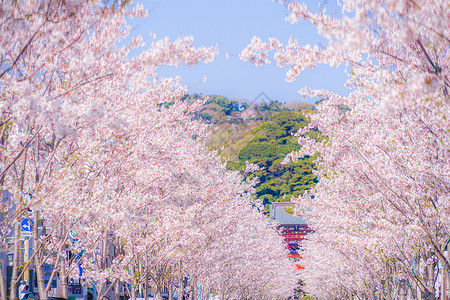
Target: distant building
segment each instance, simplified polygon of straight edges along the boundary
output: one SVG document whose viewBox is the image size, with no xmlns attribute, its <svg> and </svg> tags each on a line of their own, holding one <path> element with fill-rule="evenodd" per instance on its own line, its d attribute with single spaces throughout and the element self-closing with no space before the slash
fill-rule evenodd
<svg viewBox="0 0 450 300">
<path fill-rule="evenodd" d="M 290 202 L 272 202 L 270 209 L 270 216 L 271 222 L 275 222 L 279 223 L 278 229 L 281 233 L 285 240 L 286 247 L 290 252 L 288 256 L 298 269 L 304 269 L 304 267 L 299 263 L 302 258 L 300 254 L 302 240 L 304 239 L 306 235 L 313 232 L 308 226 L 304 220 L 304 219 L 300 217 L 296 217 L 292 214 L 288 212 L 290 207 L 291 208 L 295 205 Z"/>
</svg>

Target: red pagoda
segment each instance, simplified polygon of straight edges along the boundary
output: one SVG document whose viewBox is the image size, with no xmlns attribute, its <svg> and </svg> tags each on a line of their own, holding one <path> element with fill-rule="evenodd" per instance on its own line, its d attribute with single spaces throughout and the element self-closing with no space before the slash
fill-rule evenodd
<svg viewBox="0 0 450 300">
<path fill-rule="evenodd" d="M 270 211 L 270 217 L 272 222 L 276 222 L 279 224 L 277 228 L 285 240 L 285 244 L 287 249 L 289 249 L 289 253 L 288 257 L 294 264 L 298 269 L 305 269 L 300 263 L 301 257 L 299 252 L 301 251 L 301 243 L 307 234 L 312 233 L 312 231 L 301 217 L 295 217 L 290 211 L 294 205 L 293 203 L 289 202 L 275 202 L 271 204 Z"/>
</svg>

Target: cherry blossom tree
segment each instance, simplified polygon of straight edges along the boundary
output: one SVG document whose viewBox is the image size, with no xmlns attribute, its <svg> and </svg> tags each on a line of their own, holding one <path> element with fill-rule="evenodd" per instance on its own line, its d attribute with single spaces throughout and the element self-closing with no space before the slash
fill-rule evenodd
<svg viewBox="0 0 450 300">
<path fill-rule="evenodd" d="M 291 296 L 298 281 L 295 267 L 286 259 L 287 253 L 285 249 L 280 249 L 278 245 L 282 244 L 282 239 L 273 228 L 267 224 L 267 219 L 258 213 L 251 207 L 243 207 L 237 203 L 230 205 L 225 209 L 232 209 L 238 215 L 219 219 L 225 233 L 220 235 L 221 239 L 212 245 L 212 251 L 206 253 L 209 264 L 203 264 L 208 267 L 205 271 L 205 277 L 211 281 L 211 285 L 222 299 L 283 299 Z"/>
<path fill-rule="evenodd" d="M 449 239 L 449 128 L 449 56 L 450 28 L 448 24 L 450 10 L 446 1 L 342 1 L 341 19 L 334 18 L 324 12 L 313 13 L 304 5 L 293 2 L 288 5 L 290 12 L 287 20 L 293 23 L 304 20 L 310 20 L 322 35 L 329 39 L 326 46 L 302 45 L 293 37 L 285 46 L 275 37 L 264 43 L 256 37 L 241 54 L 241 58 L 260 65 L 270 62 L 269 51 L 275 51 L 274 58 L 279 66 L 288 65 L 287 80 L 292 82 L 304 70 L 314 68 L 321 63 L 334 67 L 344 64 L 352 71 L 346 84 L 350 91 L 349 96 L 343 97 L 328 91 L 303 88 L 301 94 L 325 99 L 310 116 L 312 123 L 298 134 L 302 150 L 288 155 L 287 160 L 320 153 L 320 157 L 316 162 L 319 182 L 315 189 L 296 200 L 300 210 L 316 232 L 306 243 L 304 279 L 306 283 L 305 289 L 323 300 L 332 297 L 358 296 L 373 297 L 376 290 L 380 298 L 396 295 L 403 299 L 408 295 L 427 294 L 431 300 L 436 293 L 436 266 L 438 262 L 449 272 L 449 258 L 443 254 Z M 314 127 L 326 137 L 317 141 L 302 136 Z"/>
<path fill-rule="evenodd" d="M 191 297 L 197 292 L 194 283 L 200 281 L 203 291 L 218 288 L 222 278 L 217 275 L 225 272 L 219 267 L 211 274 L 211 263 L 225 258 L 215 249 L 231 251 L 226 257 L 226 261 L 233 262 L 234 271 L 229 275 L 237 278 L 229 289 L 234 290 L 238 299 L 251 286 L 260 292 L 271 293 L 288 296 L 296 282 L 295 269 L 287 260 L 281 241 L 275 230 L 267 225 L 267 220 L 258 212 L 248 206 L 252 198 L 252 186 L 242 182 L 243 178 L 235 172 L 228 172 L 216 153 L 210 153 L 202 142 L 206 137 L 205 125 L 190 120 L 190 114 L 181 113 L 186 103 L 174 103 L 167 109 L 147 115 L 153 118 L 144 122 L 155 126 L 138 126 L 136 134 L 111 140 L 106 147 L 99 149 L 95 143 L 91 154 L 80 153 L 76 155 L 87 159 L 76 159 L 79 166 L 64 170 L 64 176 L 53 176 L 57 180 L 63 180 L 65 184 L 54 182 L 49 186 L 58 188 L 60 192 L 49 191 L 49 197 L 56 194 L 59 199 L 48 198 L 48 209 L 41 209 L 51 215 L 62 214 L 68 219 L 72 219 L 78 237 L 89 254 L 83 262 L 86 278 L 96 283 L 101 295 L 113 286 L 106 282 L 129 282 L 132 298 L 136 297 L 139 286 L 151 286 L 159 295 L 165 286 L 171 287 L 174 281 L 181 283 L 189 273 L 191 284 L 189 293 Z M 157 125 L 158 115 L 162 125 L 170 122 L 170 116 L 174 116 L 174 123 L 167 127 Z M 247 230 L 240 229 L 240 219 L 246 220 Z M 119 250 L 117 255 L 109 255 L 111 246 Z M 259 281 L 248 279 L 257 274 Z M 117 153 L 112 161 L 109 152 Z M 240 245 L 239 252 L 231 240 Z M 237 274 L 242 268 L 248 273 Z M 251 255 L 244 254 L 251 251 L 257 251 Z M 195 138 L 191 135 L 196 132 Z"/>
<path fill-rule="evenodd" d="M 11 2 L 2 4 L 0 16 L 2 20 L 1 52 L 2 128 L 1 182 L 3 191 L 7 191 L 9 198 L 2 210 L 6 222 L 2 223 L 2 249 L 6 246 L 5 240 L 10 228 L 14 223 L 14 262 L 11 297 L 15 298 L 17 283 L 20 277 L 18 273 L 19 221 L 28 215 L 27 210 L 33 209 L 34 220 L 57 218 L 56 222 L 47 225 L 59 226 L 63 220 L 55 202 L 51 203 L 42 197 L 41 193 L 53 201 L 57 196 L 49 197 L 48 192 L 53 189 L 47 185 L 55 182 L 53 175 L 64 175 L 64 169 L 69 169 L 79 153 L 85 152 L 97 141 L 87 130 L 94 130 L 104 137 L 118 135 L 126 126 L 124 118 L 120 116 L 120 101 L 127 95 L 120 94 L 134 86 L 133 93 L 140 89 L 149 89 L 145 96 L 152 97 L 156 101 L 180 94 L 184 89 L 173 92 L 173 80 L 160 80 L 155 77 L 155 69 L 163 64 L 177 64 L 183 61 L 189 64 L 195 64 L 201 60 L 210 61 L 216 50 L 207 48 L 194 49 L 191 38 L 181 38 L 173 43 L 167 39 L 156 42 L 138 57 L 130 60 L 127 55 L 131 48 L 142 46 L 141 38 L 135 38 L 129 46 L 117 47 L 118 43 L 126 38 L 130 29 L 125 22 L 126 17 L 143 17 L 146 13 L 140 4 L 131 9 L 125 2 L 102 3 L 95 1 L 26 1 L 22 3 Z M 43 249 L 42 245 L 49 242 L 50 236 L 59 238 L 60 243 L 53 242 L 61 252 L 67 234 L 59 232 L 39 240 L 35 225 L 34 249 Z M 42 275 L 42 258 L 37 251 L 34 256 L 40 295 L 45 299 L 45 292 Z M 2 296 L 6 297 L 4 278 L 2 278 Z M 71 230 L 70 226 L 65 226 L 66 230 Z"/>
<path fill-rule="evenodd" d="M 9 298 L 16 299 L 17 284 L 22 276 L 19 270 L 19 222 L 26 217 L 34 218 L 32 263 L 35 268 L 40 299 L 47 299 L 52 280 L 58 274 L 67 298 L 67 278 L 80 276 L 88 284 L 95 284 L 100 299 L 113 289 L 118 297 L 118 283 L 127 283 L 131 297 L 136 298 L 138 291 L 151 286 L 159 295 L 165 285 L 170 289 L 175 281 L 181 282 L 189 273 L 191 286 L 182 292 L 190 295 L 215 289 L 222 293 L 229 292 L 228 298 L 241 299 L 248 293 L 271 299 L 289 296 L 297 280 L 296 271 L 286 258 L 280 237 L 253 205 L 253 186 L 237 173 L 228 171 L 216 152 L 210 152 L 204 143 L 209 134 L 208 126 L 192 119 L 202 102 L 191 103 L 179 100 L 187 91 L 179 78 L 158 78 L 157 69 L 162 65 L 194 64 L 211 61 L 217 52 L 214 48 L 194 47 L 192 38 L 181 38 L 171 43 L 168 38 L 154 42 L 137 57 L 128 57 L 130 49 L 144 46 L 140 36 L 127 43 L 130 28 L 126 23 L 126 18 L 146 16 L 142 6 L 119 1 L 29 1 L 4 3 L 0 9 L 1 27 L 1 125 L 0 180 L 5 197 L 2 208 L 1 250 L 6 249 L 10 228 L 14 227 L 14 265 Z M 48 284 L 44 283 L 43 269 L 45 264 L 52 265 L 52 274 Z M 224 277 L 237 277 L 225 287 L 219 287 Z M 0 277 L 2 298 L 6 298 L 5 279 Z M 213 263 L 222 259 L 226 262 L 212 272 Z M 83 274 L 79 274 L 78 264 L 83 266 Z M 197 290 L 197 281 L 203 288 Z"/>
</svg>

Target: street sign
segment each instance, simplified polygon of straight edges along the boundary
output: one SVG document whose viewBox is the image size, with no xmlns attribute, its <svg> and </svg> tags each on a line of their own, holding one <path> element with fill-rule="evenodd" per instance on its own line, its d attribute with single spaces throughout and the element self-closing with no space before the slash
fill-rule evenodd
<svg viewBox="0 0 450 300">
<path fill-rule="evenodd" d="M 23 282 L 19 287 L 19 299 L 22 300 L 28 299 L 29 295 L 29 287 L 27 283 Z"/>
<path fill-rule="evenodd" d="M 29 231 L 21 231 L 21 238 L 26 237 L 30 237 L 30 239 L 33 235 L 33 232 Z"/>
<path fill-rule="evenodd" d="M 29 219 L 30 218 L 26 218 L 22 220 L 21 225 L 21 230 L 24 231 L 32 231 L 32 225 L 34 225 L 34 224 L 33 220 Z"/>
</svg>

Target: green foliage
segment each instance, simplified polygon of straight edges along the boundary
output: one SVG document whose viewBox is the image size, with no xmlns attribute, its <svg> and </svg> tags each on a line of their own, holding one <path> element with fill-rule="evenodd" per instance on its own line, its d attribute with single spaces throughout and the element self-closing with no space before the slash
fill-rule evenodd
<svg viewBox="0 0 450 300">
<path fill-rule="evenodd" d="M 211 149 L 219 150 L 220 154 L 227 160 L 227 168 L 234 170 L 244 170 L 247 161 L 258 165 L 262 170 L 253 173 L 249 177 L 257 177 L 259 182 L 255 188 L 257 196 L 265 205 L 275 201 L 289 201 L 292 196 L 298 196 L 315 185 L 317 181 L 316 176 L 311 172 L 315 167 L 313 162 L 316 157 L 306 157 L 296 162 L 282 163 L 288 153 L 299 150 L 300 146 L 297 141 L 297 137 L 293 136 L 299 129 L 309 124 L 307 115 L 314 112 L 314 107 L 301 102 L 284 104 L 278 101 L 272 101 L 268 103 L 257 103 L 250 105 L 218 95 L 212 95 L 207 97 L 206 105 L 194 116 L 214 125 L 214 130 L 209 142 Z M 183 96 L 182 101 L 193 101 L 199 99 L 206 99 L 205 96 L 196 94 Z M 317 140 L 319 134 L 318 130 L 312 130 L 305 134 Z"/>
<path fill-rule="evenodd" d="M 246 161 L 259 165 L 263 170 L 254 173 L 249 177 L 258 177 L 259 183 L 256 187 L 256 191 L 257 195 L 263 202 L 266 205 L 274 201 L 289 201 L 292 196 L 298 196 L 315 185 L 317 181 L 316 176 L 311 172 L 315 167 L 313 162 L 317 156 L 302 158 L 297 162 L 282 163 L 287 154 L 293 151 L 299 150 L 300 146 L 297 142 L 297 137 L 292 135 L 300 128 L 309 124 L 308 120 L 302 112 L 288 111 L 284 111 L 274 114 L 270 121 L 265 122 L 251 130 L 254 137 L 239 151 L 238 158 L 238 162 L 229 162 L 228 167 L 232 169 L 244 169 Z M 307 134 L 316 137 L 318 132 L 312 132 Z"/>
<path fill-rule="evenodd" d="M 216 124 L 222 124 L 227 122 L 225 115 L 226 114 L 222 111 L 218 111 L 220 112 L 215 113 L 210 120 L 211 120 L 211 123 Z"/>
<path fill-rule="evenodd" d="M 226 115 L 230 115 L 232 110 L 233 110 L 233 103 L 237 103 L 237 101 L 233 101 L 229 100 L 225 97 L 221 96 L 214 95 L 209 97 L 208 103 L 214 103 L 220 106 L 225 114 Z"/>
<path fill-rule="evenodd" d="M 212 116 L 205 112 L 202 112 L 201 114 L 201 118 L 205 120 L 210 121 L 212 117 Z"/>
</svg>

